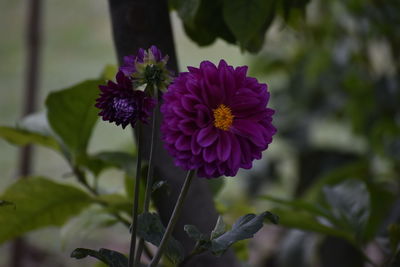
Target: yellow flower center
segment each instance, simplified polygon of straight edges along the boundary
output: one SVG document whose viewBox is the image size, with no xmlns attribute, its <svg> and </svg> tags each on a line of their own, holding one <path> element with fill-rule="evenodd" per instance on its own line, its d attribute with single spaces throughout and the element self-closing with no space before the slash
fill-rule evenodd
<svg viewBox="0 0 400 267">
<path fill-rule="evenodd" d="M 233 122 L 233 119 L 234 117 L 230 108 L 223 104 L 220 104 L 217 108 L 213 110 L 214 120 L 214 125 L 215 127 L 225 131 L 229 130 Z"/>
</svg>

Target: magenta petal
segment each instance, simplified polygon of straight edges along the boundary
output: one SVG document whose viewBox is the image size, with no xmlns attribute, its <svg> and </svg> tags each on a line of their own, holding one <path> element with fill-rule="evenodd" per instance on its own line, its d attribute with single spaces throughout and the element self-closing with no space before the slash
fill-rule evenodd
<svg viewBox="0 0 400 267">
<path fill-rule="evenodd" d="M 230 169 L 232 169 L 236 170 L 235 173 L 236 174 L 240 164 L 241 155 L 241 151 L 239 142 L 235 136 L 233 134 L 231 137 L 231 151 L 232 151 L 228 161 L 228 165 Z"/>
<path fill-rule="evenodd" d="M 193 136 L 191 140 L 191 149 L 194 155 L 199 155 L 201 153 L 202 149 L 202 147 L 198 144 L 197 139 L 198 132 L 196 132 Z"/>
<path fill-rule="evenodd" d="M 243 137 L 245 137 L 252 141 L 255 145 L 259 146 L 263 146 L 264 144 L 264 139 L 262 135 L 260 127 L 257 123 L 246 120 L 240 119 L 238 119 L 234 121 L 233 127 L 231 127 L 232 131 L 237 134 Z"/>
<path fill-rule="evenodd" d="M 230 138 L 229 133 L 228 133 L 224 131 L 220 131 L 219 136 L 219 141 L 217 145 L 217 153 L 219 160 L 224 161 L 225 161 L 229 158 L 231 151 L 231 142 Z"/>
<path fill-rule="evenodd" d="M 178 150 L 182 151 L 189 150 L 190 148 L 190 137 L 189 137 L 182 135 L 176 140 L 175 146 Z"/>
<path fill-rule="evenodd" d="M 197 137 L 197 141 L 201 147 L 207 147 L 214 143 L 218 136 L 214 127 L 210 125 L 208 127 L 201 129 Z"/>
<path fill-rule="evenodd" d="M 208 147 L 204 149 L 203 150 L 203 159 L 207 162 L 209 163 L 215 161 L 217 158 L 215 146 L 210 146 L 212 147 Z"/>
</svg>

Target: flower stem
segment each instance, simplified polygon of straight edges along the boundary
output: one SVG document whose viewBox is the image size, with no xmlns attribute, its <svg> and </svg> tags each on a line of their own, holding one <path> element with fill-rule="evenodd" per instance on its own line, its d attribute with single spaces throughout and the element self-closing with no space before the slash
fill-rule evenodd
<svg viewBox="0 0 400 267">
<path fill-rule="evenodd" d="M 128 267 L 132 267 L 134 263 L 135 259 L 136 234 L 137 230 L 138 205 L 139 199 L 139 194 L 141 175 L 141 156 L 142 144 L 140 136 L 141 136 L 141 124 L 140 120 L 137 124 L 136 128 L 137 134 L 137 145 L 138 147 L 137 156 L 136 175 L 135 180 L 134 199 L 133 203 L 132 218 L 131 240 L 130 242 L 129 263 Z"/>
<path fill-rule="evenodd" d="M 156 267 L 161 258 L 164 249 L 167 244 L 167 242 L 171 235 L 176 223 L 177 223 L 185 198 L 187 194 L 195 172 L 194 170 L 193 170 L 188 171 L 188 172 L 183 185 L 177 201 L 170 219 L 168 225 L 155 256 L 154 257 L 151 262 L 148 266 L 151 267 Z"/>
<path fill-rule="evenodd" d="M 158 114 L 158 109 L 157 111 L 158 104 L 154 110 L 153 114 L 153 118 L 151 132 L 151 140 L 149 156 L 149 163 L 147 175 L 144 202 L 143 212 L 148 212 L 150 204 L 151 189 L 153 181 L 154 163 L 153 164 L 154 158 L 154 149 L 156 146 L 157 137 L 156 135 L 157 131 L 156 126 L 157 128 Z M 140 238 L 136 255 L 136 259 L 134 263 L 134 267 L 140 266 L 139 265 L 144 246 L 144 242 L 143 238 Z M 158 103 L 158 88 L 154 87 L 154 96 Z"/>
</svg>

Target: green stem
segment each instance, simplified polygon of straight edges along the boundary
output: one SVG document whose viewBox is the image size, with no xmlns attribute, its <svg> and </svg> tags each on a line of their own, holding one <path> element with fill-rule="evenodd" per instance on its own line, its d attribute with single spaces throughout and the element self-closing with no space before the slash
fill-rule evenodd
<svg viewBox="0 0 400 267">
<path fill-rule="evenodd" d="M 167 244 L 167 243 L 178 220 L 180 213 L 182 209 L 185 198 L 187 194 L 195 172 L 194 170 L 190 170 L 187 174 L 186 178 L 173 211 L 166 230 L 164 234 L 159 247 L 154 257 L 151 262 L 148 266 L 151 267 L 156 267 L 161 258 L 164 249 Z"/>
<path fill-rule="evenodd" d="M 145 191 L 144 204 L 143 212 L 148 212 L 150 204 L 151 189 L 153 181 L 154 163 L 153 164 L 154 158 L 154 149 L 156 146 L 157 137 L 156 139 L 157 128 L 156 130 L 158 118 L 158 103 L 155 109 L 154 109 L 152 125 L 151 132 L 151 140 L 149 156 L 149 163 L 146 182 L 146 187 Z M 144 246 L 144 242 L 143 238 L 140 238 L 136 255 L 136 259 L 133 267 L 139 266 L 140 261 Z M 158 96 L 158 90 L 155 86 L 154 91 L 154 96 L 157 101 L 159 101 Z"/>
<path fill-rule="evenodd" d="M 137 143 L 138 151 L 137 155 L 136 175 L 135 180 L 134 197 L 132 215 L 132 223 L 131 236 L 129 258 L 129 267 L 132 267 L 134 263 L 135 259 L 136 234 L 137 230 L 138 205 L 139 199 L 139 194 L 141 175 L 141 156 L 142 144 L 140 136 L 141 136 L 141 123 L 140 120 L 137 124 L 136 128 L 137 134 Z"/>
</svg>

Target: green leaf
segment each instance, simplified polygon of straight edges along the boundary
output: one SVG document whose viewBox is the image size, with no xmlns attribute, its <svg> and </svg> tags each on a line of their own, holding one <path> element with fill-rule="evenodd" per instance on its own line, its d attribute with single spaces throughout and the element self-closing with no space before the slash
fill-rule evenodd
<svg viewBox="0 0 400 267">
<path fill-rule="evenodd" d="M 109 64 L 105 66 L 102 72 L 101 77 L 106 80 L 114 80 L 117 72 L 118 70 L 117 66 Z"/>
<path fill-rule="evenodd" d="M 50 180 L 40 177 L 29 177 L 29 179 L 21 179 L 17 182 L 9 187 L 0 197 L 4 201 L 15 203 L 15 208 L 11 209 L 5 207 L 0 209 L 0 243 L 22 235 L 27 232 L 49 226 L 61 226 L 70 218 L 78 214 L 84 208 L 92 202 L 89 195 L 75 187 L 68 185 L 56 183 Z"/>
<path fill-rule="evenodd" d="M 98 109 L 94 108 L 95 100 L 99 94 L 98 85 L 103 82 L 100 80 L 89 80 L 78 84 L 70 88 L 55 92 L 49 94 L 46 100 L 47 112 L 48 119 L 51 126 L 55 133 L 60 137 L 63 142 L 69 149 L 73 155 L 85 153 L 94 126 L 97 120 Z"/>
<path fill-rule="evenodd" d="M 103 195 L 105 194 L 97 196 L 94 200 L 95 201 L 104 204 L 106 209 L 113 213 L 118 212 L 123 212 L 129 215 L 131 215 L 132 209 L 132 204 L 131 202 L 126 196 L 118 194 L 109 194 Z"/>
<path fill-rule="evenodd" d="M 223 220 L 222 216 L 219 216 L 217 220 L 217 222 L 213 230 L 212 230 L 210 239 L 212 240 L 220 236 L 225 233 L 226 229 L 226 225 Z"/>
<path fill-rule="evenodd" d="M 162 223 L 158 215 L 154 213 L 143 213 L 138 216 L 138 235 L 146 241 L 151 243 L 156 246 L 159 246 L 165 231 L 165 228 Z M 165 251 L 165 255 L 175 264 L 177 264 L 183 260 L 184 251 L 182 245 L 175 239 L 171 237 L 166 247 Z"/>
<path fill-rule="evenodd" d="M 225 0 L 223 7 L 223 16 L 227 25 L 239 42 L 242 48 L 247 48 L 251 40 L 251 45 L 258 49 L 261 47 L 260 44 L 255 45 L 254 41 L 258 40 L 257 36 L 261 31 L 261 35 L 265 35 L 266 22 L 271 22 L 270 18 L 272 17 L 275 9 L 275 1 L 257 0 Z M 260 41 L 262 46 L 263 39 Z"/>
<path fill-rule="evenodd" d="M 189 237 L 197 241 L 201 241 L 206 240 L 208 239 L 206 235 L 200 232 L 196 226 L 192 225 L 185 225 L 184 227 L 184 231 L 186 232 Z"/>
<path fill-rule="evenodd" d="M 223 19 L 222 14 L 222 0 L 216 0 L 214 1 L 201 1 L 200 5 L 198 8 L 195 18 L 189 23 L 184 23 L 184 28 L 187 35 L 194 41 L 201 46 L 209 45 L 215 41 L 217 37 L 219 37 L 230 43 L 235 43 L 235 38 Z"/>
<path fill-rule="evenodd" d="M 98 251 L 93 250 L 84 248 L 77 248 L 71 253 L 71 257 L 73 258 L 80 259 L 90 256 L 95 258 L 105 263 L 110 267 L 127 267 L 128 265 L 128 259 L 122 254 L 116 251 L 106 249 L 102 248 Z"/>
<path fill-rule="evenodd" d="M 13 144 L 23 146 L 31 144 L 35 144 L 47 147 L 55 150 L 60 152 L 60 147 L 56 140 L 52 137 L 29 131 L 21 129 L 3 126 L 0 126 L 0 137 Z"/>
<path fill-rule="evenodd" d="M 300 199 L 290 200 L 286 200 L 271 196 L 267 195 L 260 196 L 260 198 L 263 199 L 274 202 L 274 203 L 281 204 L 283 205 L 294 209 L 306 211 L 314 215 L 327 217 L 328 215 L 327 211 L 320 207 L 312 203 L 307 202 Z"/>
<path fill-rule="evenodd" d="M 370 197 L 366 185 L 361 180 L 350 179 L 338 185 L 331 187 L 325 187 L 324 190 L 325 199 L 330 205 L 332 214 L 341 225 L 337 225 L 340 227 L 344 227 L 344 230 L 355 233 L 357 240 L 361 240 L 370 215 Z"/>
<path fill-rule="evenodd" d="M 252 214 L 248 214 L 243 216 L 236 221 L 233 226 L 231 230 L 226 232 L 217 238 L 212 240 L 212 244 L 211 251 L 216 255 L 220 255 L 226 251 L 232 244 L 238 241 L 245 239 L 252 238 L 256 232 L 257 232 L 262 228 L 264 219 L 267 213 L 265 212 L 258 215 Z"/>
<path fill-rule="evenodd" d="M 134 175 L 136 158 L 131 154 L 124 152 L 114 151 L 116 152 L 112 152 L 106 151 L 108 152 L 101 152 L 94 155 L 80 157 L 78 164 L 86 166 L 96 177 L 103 171 L 109 168 L 117 168 L 122 170 L 126 172 L 128 176 L 132 177 Z"/>
</svg>

